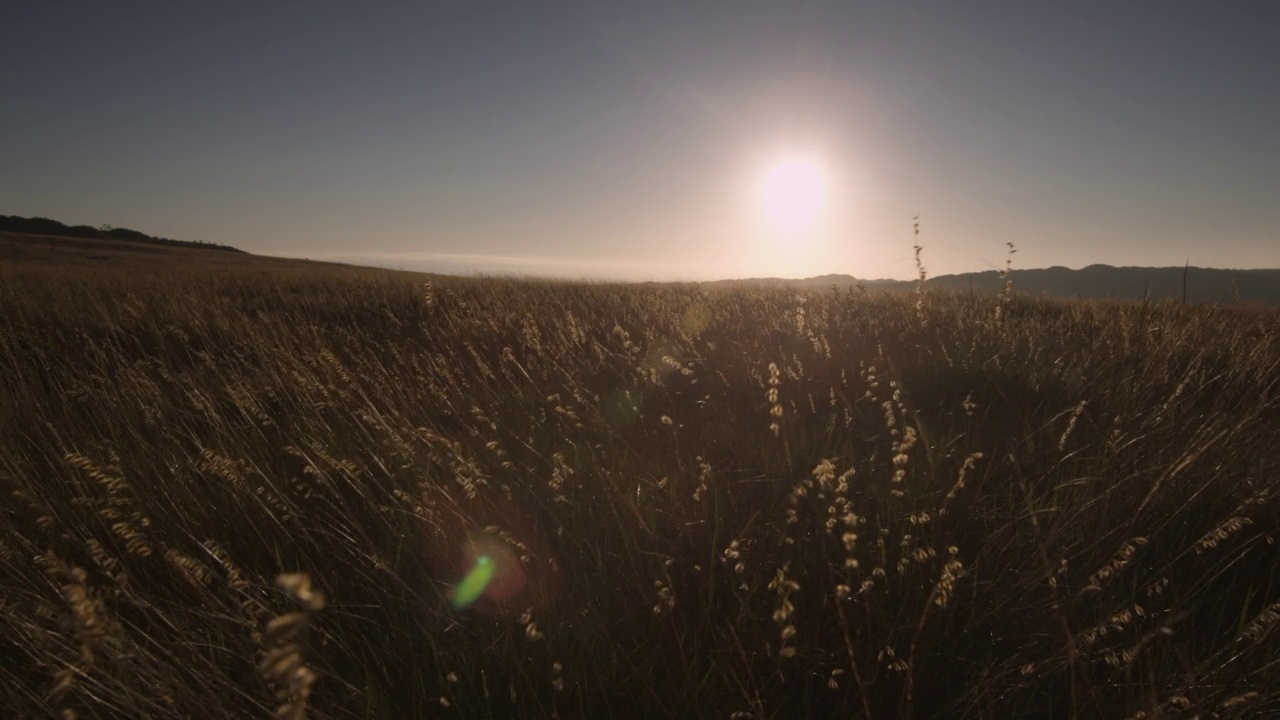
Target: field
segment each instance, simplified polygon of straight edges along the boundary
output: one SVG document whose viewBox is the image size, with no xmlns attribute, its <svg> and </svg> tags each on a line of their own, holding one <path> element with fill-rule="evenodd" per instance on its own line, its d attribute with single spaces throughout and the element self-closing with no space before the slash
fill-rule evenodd
<svg viewBox="0 0 1280 720">
<path fill-rule="evenodd" d="M 1010 294 L 908 293 L 463 279 L 230 257 L 202 263 L 198 251 L 163 248 L 138 261 L 96 260 L 66 249 L 5 256 L 0 282 L 0 700 L 13 717 L 377 717 L 746 718 L 1277 717 L 1280 708 L 1280 311 L 1242 306 L 1128 302 L 1056 302 Z M 454 588 L 484 554 L 494 575 L 476 604 L 456 610 Z"/>
</svg>

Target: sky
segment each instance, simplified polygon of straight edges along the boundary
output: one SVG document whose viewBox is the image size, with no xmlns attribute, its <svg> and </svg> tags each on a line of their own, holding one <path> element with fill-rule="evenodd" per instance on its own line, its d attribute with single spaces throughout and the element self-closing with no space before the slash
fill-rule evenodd
<svg viewBox="0 0 1280 720">
<path fill-rule="evenodd" d="M 288 3 L 21 3 L 5 9 L 0 53 L 0 213 L 136 229 L 153 235 L 234 245 L 249 252 L 446 272 L 657 280 L 848 274 L 867 279 L 915 277 L 913 218 L 919 216 L 923 261 L 930 275 L 1002 268 L 1008 241 L 1016 244 L 1015 267 L 1184 264 L 1236 268 L 1280 267 L 1280 2 L 810 2 L 366 3 L 315 1 Z"/>
</svg>

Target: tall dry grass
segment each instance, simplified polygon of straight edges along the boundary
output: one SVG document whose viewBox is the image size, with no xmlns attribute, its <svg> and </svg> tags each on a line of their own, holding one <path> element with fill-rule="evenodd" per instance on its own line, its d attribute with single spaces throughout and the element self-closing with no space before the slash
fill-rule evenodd
<svg viewBox="0 0 1280 720">
<path fill-rule="evenodd" d="M 904 294 L 448 279 L 341 269 L 183 271 L 142 275 L 79 269 L 0 271 L 0 695 L 15 717 L 877 717 L 1273 717 L 1280 712 L 1280 552 L 1276 551 L 1280 477 L 1280 313 L 1263 309 L 1041 300 Z M 446 599 L 467 537 L 510 548 L 528 582 L 509 600 L 454 614 Z"/>
</svg>

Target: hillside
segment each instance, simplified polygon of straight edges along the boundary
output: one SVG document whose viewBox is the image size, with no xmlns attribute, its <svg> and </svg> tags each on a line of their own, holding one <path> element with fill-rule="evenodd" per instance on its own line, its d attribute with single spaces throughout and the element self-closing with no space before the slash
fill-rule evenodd
<svg viewBox="0 0 1280 720">
<path fill-rule="evenodd" d="M 1188 302 L 1240 301 L 1247 302 L 1280 303 L 1280 269 L 1238 270 L 1191 267 L 1119 267 L 1097 264 L 1077 270 L 1060 267 L 1041 269 L 1013 270 L 1010 274 L 1015 287 L 1021 292 L 1036 295 L 1043 293 L 1057 297 L 1112 298 L 1140 299 L 1148 295 L 1154 299 L 1181 299 L 1185 271 Z M 1004 282 L 997 271 L 938 276 L 927 281 L 931 287 L 960 290 L 997 291 Z"/>
<path fill-rule="evenodd" d="M 352 267 L 336 263 L 256 255 L 240 251 L 220 252 L 193 245 L 123 241 L 113 238 L 85 238 L 70 236 L 50 236 L 0 231 L 0 269 L 7 267 L 24 270 L 89 269 L 119 270 L 126 269 L 175 272 L 186 269 L 257 269 L 261 271 Z"/>
<path fill-rule="evenodd" d="M 188 241 L 152 236 L 135 230 L 105 226 L 98 228 L 85 225 L 69 226 L 57 221 L 44 218 L 26 218 L 15 216 L 0 215 L 0 232 L 52 237 L 71 237 L 85 239 L 104 240 L 160 246 L 175 247 L 238 253 L 242 251 L 230 246 L 200 241 Z"/>
<path fill-rule="evenodd" d="M 1188 302 L 1212 303 L 1220 301 L 1254 303 L 1280 303 L 1280 269 L 1238 270 L 1191 267 L 1118 267 L 1096 264 L 1082 269 L 1071 269 L 1059 266 L 1043 269 L 1013 269 L 1010 274 L 1016 291 L 1033 296 L 1043 294 L 1058 298 L 1182 299 L 1184 270 Z M 989 293 L 1000 291 L 1005 281 L 997 271 L 931 276 L 927 281 L 928 288 Z M 867 280 L 844 274 L 831 274 L 791 282 L 819 286 L 861 286 L 914 291 L 917 281 Z M 788 282 L 776 279 L 756 279 L 744 281 L 730 281 L 749 285 L 763 285 Z"/>
</svg>

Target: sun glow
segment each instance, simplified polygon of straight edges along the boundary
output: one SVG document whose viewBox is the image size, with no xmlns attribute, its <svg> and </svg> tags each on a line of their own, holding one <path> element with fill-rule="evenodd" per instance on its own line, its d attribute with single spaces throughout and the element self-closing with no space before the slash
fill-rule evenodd
<svg viewBox="0 0 1280 720">
<path fill-rule="evenodd" d="M 826 178 L 820 165 L 814 160 L 803 157 L 788 157 L 772 165 L 765 174 L 760 186 L 760 194 L 764 210 L 771 224 L 777 229 L 790 232 L 805 230 L 813 226 L 821 214 L 826 200 Z"/>
<path fill-rule="evenodd" d="M 838 271 L 846 259 L 851 228 L 849 196 L 851 189 L 848 174 L 829 148 L 801 147 L 767 151 L 756 155 L 737 177 L 738 217 L 740 231 L 731 235 L 733 272 L 742 277 L 802 278 Z"/>
</svg>

